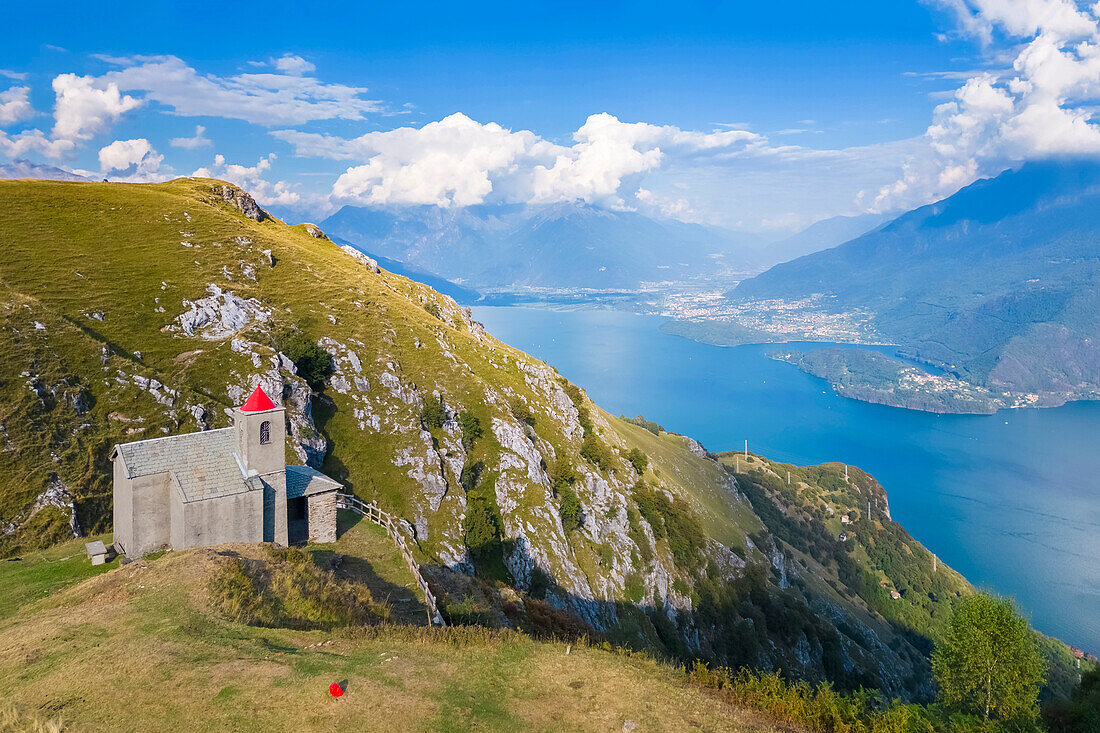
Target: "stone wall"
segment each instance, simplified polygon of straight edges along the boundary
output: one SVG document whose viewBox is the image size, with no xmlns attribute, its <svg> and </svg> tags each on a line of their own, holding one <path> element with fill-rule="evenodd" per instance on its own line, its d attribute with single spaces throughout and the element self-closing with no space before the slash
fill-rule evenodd
<svg viewBox="0 0 1100 733">
<path fill-rule="evenodd" d="M 323 493 L 313 495 L 308 497 L 308 513 L 309 541 L 317 543 L 330 543 L 336 541 L 337 517 L 336 491 L 328 491 Z"/>
</svg>

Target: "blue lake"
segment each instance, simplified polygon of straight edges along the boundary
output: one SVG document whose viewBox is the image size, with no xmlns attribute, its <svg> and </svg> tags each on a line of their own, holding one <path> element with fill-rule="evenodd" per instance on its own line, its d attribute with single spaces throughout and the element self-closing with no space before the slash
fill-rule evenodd
<svg viewBox="0 0 1100 733">
<path fill-rule="evenodd" d="M 724 348 L 705 345 L 659 332 L 661 318 L 614 311 L 475 306 L 474 314 L 496 337 L 547 362 L 584 389 L 601 407 L 616 414 L 642 414 L 671 430 L 693 436 L 713 452 L 748 447 L 772 459 L 804 465 L 832 461 L 856 465 L 874 475 L 888 491 L 892 514 L 911 534 L 978 586 L 1014 596 L 1039 630 L 1100 654 L 1100 402 L 1072 403 L 1059 408 L 1002 411 L 992 416 L 937 415 L 868 404 L 836 396 L 825 382 L 765 356 L 775 344 Z"/>
</svg>

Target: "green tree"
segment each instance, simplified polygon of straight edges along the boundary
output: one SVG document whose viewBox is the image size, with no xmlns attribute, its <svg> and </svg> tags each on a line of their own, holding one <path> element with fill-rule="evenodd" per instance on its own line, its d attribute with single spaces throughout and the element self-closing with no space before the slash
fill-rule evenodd
<svg viewBox="0 0 1100 733">
<path fill-rule="evenodd" d="M 473 445 L 483 434 L 483 432 L 480 421 L 477 417 L 468 411 L 463 410 L 459 414 L 458 419 L 462 432 L 462 439 L 463 445 L 466 450 L 470 450 Z"/>
<path fill-rule="evenodd" d="M 1045 677 L 1045 668 L 1026 620 L 1020 616 L 1011 600 L 978 593 L 962 601 L 955 610 L 942 643 L 937 646 L 932 657 L 932 668 L 940 689 L 941 700 L 950 710 L 1008 721 L 1034 721 L 1038 714 L 1038 694 Z"/>
<path fill-rule="evenodd" d="M 302 331 L 285 331 L 277 342 L 278 349 L 294 363 L 297 374 L 301 377 L 315 390 L 319 390 L 323 385 L 325 381 L 334 371 L 333 361 L 331 355 L 315 342 L 311 341 Z"/>
<path fill-rule="evenodd" d="M 474 497 L 469 501 L 464 524 L 464 532 L 466 545 L 475 557 L 486 557 L 498 540 L 499 531 L 496 514 L 488 501 L 479 497 Z"/>
<path fill-rule="evenodd" d="M 423 426 L 428 429 L 437 429 L 442 428 L 447 419 L 447 414 L 446 407 L 441 397 L 432 395 L 424 399 L 423 406 L 420 415 L 420 420 Z"/>
<path fill-rule="evenodd" d="M 582 510 L 581 502 L 572 485 L 564 485 L 559 493 L 560 507 L 559 505 L 559 513 L 563 527 L 567 533 L 580 527 Z"/>
<path fill-rule="evenodd" d="M 632 447 L 626 456 L 629 461 L 633 466 L 639 475 L 643 475 L 648 467 L 648 458 L 641 450 L 636 447 Z"/>
<path fill-rule="evenodd" d="M 600 441 L 594 434 L 588 433 L 583 440 L 580 455 L 589 463 L 605 471 L 610 469 L 612 465 L 612 458 L 611 453 L 607 446 Z"/>
</svg>

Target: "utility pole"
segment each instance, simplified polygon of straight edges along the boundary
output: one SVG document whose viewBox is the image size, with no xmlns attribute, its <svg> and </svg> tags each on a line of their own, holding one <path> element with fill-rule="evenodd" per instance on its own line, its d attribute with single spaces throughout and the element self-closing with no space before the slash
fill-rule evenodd
<svg viewBox="0 0 1100 733">
<path fill-rule="evenodd" d="M 739 467 L 739 456 L 735 456 L 735 473 L 739 473 L 740 472 Z"/>
<path fill-rule="evenodd" d="M 788 487 L 791 483 L 791 475 L 789 470 L 787 473 L 787 479 Z"/>
<path fill-rule="evenodd" d="M 938 557 L 933 552 L 933 573 L 936 573 L 937 569 L 938 561 Z"/>
<path fill-rule="evenodd" d="M 747 438 L 745 441 L 745 445 L 744 454 L 746 458 L 747 461 L 748 459 L 748 443 Z"/>
<path fill-rule="evenodd" d="M 848 467 L 846 463 L 844 467 L 845 473 L 845 481 L 848 481 Z"/>
</svg>

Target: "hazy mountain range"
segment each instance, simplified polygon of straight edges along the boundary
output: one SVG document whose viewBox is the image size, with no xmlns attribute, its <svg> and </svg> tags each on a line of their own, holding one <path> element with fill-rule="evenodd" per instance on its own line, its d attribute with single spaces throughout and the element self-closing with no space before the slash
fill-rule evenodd
<svg viewBox="0 0 1100 733">
<path fill-rule="evenodd" d="M 1064 161 L 1032 164 L 971 185 L 945 200 L 911 211 L 886 225 L 838 247 L 787 262 L 743 282 L 729 293 L 732 300 L 747 301 L 776 298 L 796 300 L 823 293 L 828 307 L 839 311 L 860 309 L 871 313 L 875 330 L 919 359 L 941 366 L 972 383 L 1015 392 L 1038 394 L 1042 403 L 1057 404 L 1065 400 L 1100 396 L 1100 164 Z"/>
<path fill-rule="evenodd" d="M 326 232 L 377 256 L 477 289 L 544 288 L 636 289 L 646 284 L 677 283 L 725 277 L 735 279 L 761 271 L 778 262 L 841 243 L 882 223 L 884 216 L 837 217 L 823 221 L 787 239 L 665 219 L 657 219 L 635 212 L 611 211 L 576 202 L 544 206 L 497 205 L 447 209 L 431 206 L 379 207 L 346 206 L 320 223 Z"/>
<path fill-rule="evenodd" d="M 92 180 L 68 170 L 54 166 L 38 164 L 24 159 L 18 159 L 8 164 L 0 165 L 0 179 L 29 179 L 75 181 L 86 181 Z"/>
<path fill-rule="evenodd" d="M 635 289 L 646 283 L 686 280 L 759 271 L 765 264 L 757 253 L 760 237 L 670 220 L 658 220 L 633 212 L 615 212 L 581 204 L 561 204 L 537 207 L 504 205 L 444 209 L 432 206 L 372 208 L 346 206 L 320 223 L 326 233 L 346 240 L 367 251 L 475 288 L 566 288 Z"/>
</svg>

